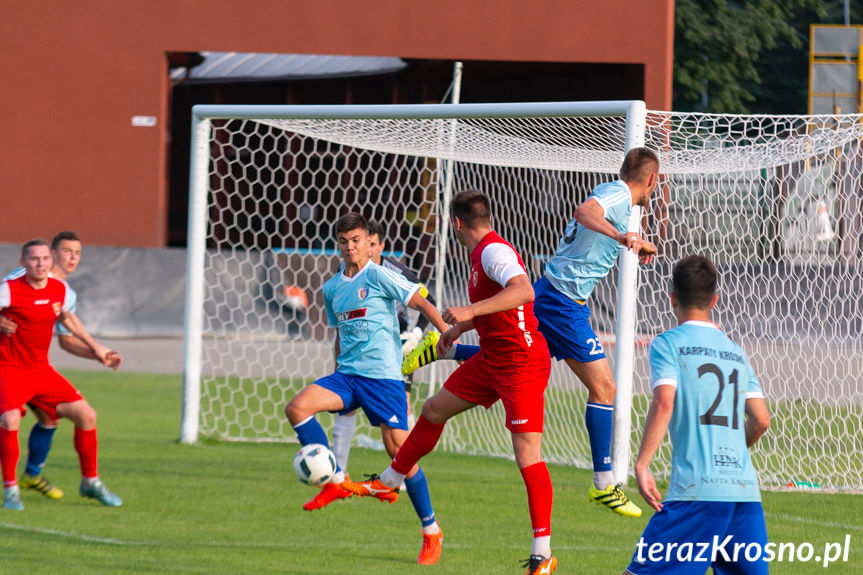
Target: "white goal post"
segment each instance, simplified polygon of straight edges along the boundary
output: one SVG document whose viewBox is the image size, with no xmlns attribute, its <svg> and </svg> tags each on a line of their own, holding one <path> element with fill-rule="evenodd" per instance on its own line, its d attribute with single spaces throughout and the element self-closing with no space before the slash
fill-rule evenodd
<svg viewBox="0 0 863 575">
<path fill-rule="evenodd" d="M 521 252 L 532 280 L 537 279 L 574 209 L 598 183 L 614 179 L 627 149 L 645 144 L 660 155 L 661 182 L 645 215 L 634 209 L 630 230 L 642 230 L 661 250 L 654 265 L 639 268 L 635 255 L 622 252 L 616 269 L 599 284 L 591 300 L 592 322 L 612 362 L 617 386 L 613 454 L 615 478 L 625 483 L 650 400 L 646 342 L 675 323 L 666 296 L 671 265 L 682 255 L 701 252 L 715 260 L 721 276 L 717 320 L 746 351 L 760 376 L 774 416 L 772 429 L 752 452 L 765 486 L 776 488 L 799 481 L 841 491 L 863 488 L 863 450 L 857 438 L 863 419 L 863 394 L 856 375 L 863 370 L 860 336 L 863 312 L 851 296 L 863 289 L 859 273 L 863 217 L 859 116 L 731 116 L 650 112 L 641 101 L 360 106 L 196 106 L 193 110 L 190 185 L 182 442 L 195 443 L 200 436 L 239 441 L 295 441 L 281 409 L 301 387 L 333 370 L 332 335 L 324 325 L 320 287 L 339 264 L 330 226 L 338 216 L 353 209 L 383 224 L 388 253 L 414 268 L 442 306 L 466 302 L 467 253 L 449 234 L 447 190 L 478 188 L 491 195 L 495 228 Z M 545 457 L 548 461 L 590 467 L 590 452 L 583 421 L 586 391 L 564 364 L 554 365 L 546 399 Z M 449 423 L 440 448 L 460 452 L 512 457 L 499 406 L 472 410 Z M 453 369 L 451 361 L 417 371 L 412 404 L 415 411 Z M 658 474 L 667 473 L 668 444 L 657 455 Z M 369 426 L 362 424 L 359 439 L 374 439 Z"/>
</svg>

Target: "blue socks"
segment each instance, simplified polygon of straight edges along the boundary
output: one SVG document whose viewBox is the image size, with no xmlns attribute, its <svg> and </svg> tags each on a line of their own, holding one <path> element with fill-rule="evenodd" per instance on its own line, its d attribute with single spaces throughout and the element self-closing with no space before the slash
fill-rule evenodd
<svg viewBox="0 0 863 575">
<path fill-rule="evenodd" d="M 613 405 L 608 405 L 588 402 L 586 406 L 585 423 L 589 436 L 594 472 L 607 471 L 612 470 L 610 451 L 613 426 Z"/>
<path fill-rule="evenodd" d="M 329 446 L 328 438 L 325 431 L 313 415 L 307 419 L 294 427 L 301 445 L 315 444 L 315 443 Z M 337 465 L 337 472 L 343 470 Z"/>
<path fill-rule="evenodd" d="M 412 477 L 405 479 L 406 490 L 411 500 L 417 514 L 421 521 L 423 527 L 427 527 L 435 523 L 435 517 L 430 498 L 427 482 L 421 467 L 416 474 Z"/>
<path fill-rule="evenodd" d="M 28 440 L 28 455 L 25 473 L 31 476 L 35 477 L 40 475 L 44 466 L 51 447 L 52 441 L 56 428 L 46 428 L 37 422 L 32 428 Z"/>
<path fill-rule="evenodd" d="M 456 344 L 455 346 L 455 350 L 453 359 L 460 361 L 464 361 L 468 359 L 476 354 L 480 352 L 480 346 L 476 345 Z"/>
</svg>

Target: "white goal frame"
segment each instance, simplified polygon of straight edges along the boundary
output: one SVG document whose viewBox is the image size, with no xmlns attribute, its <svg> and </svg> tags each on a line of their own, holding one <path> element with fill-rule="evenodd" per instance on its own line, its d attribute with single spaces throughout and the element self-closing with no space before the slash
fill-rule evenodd
<svg viewBox="0 0 863 575">
<path fill-rule="evenodd" d="M 209 139 L 213 119 L 433 119 L 486 118 L 626 116 L 625 148 L 621 155 L 631 148 L 644 145 L 646 128 L 646 106 L 642 100 L 627 101 L 530 103 L 410 105 L 251 106 L 228 106 L 198 105 L 192 109 L 192 130 L 187 254 L 187 282 L 185 300 L 183 400 L 180 442 L 188 444 L 198 442 L 201 392 L 205 249 L 206 251 Z M 614 376 L 617 386 L 614 416 L 614 432 L 612 450 L 615 480 L 626 483 L 629 474 L 633 367 L 635 344 L 636 297 L 638 277 L 637 256 L 623 249 L 618 261 L 619 271 L 616 317 Z M 629 225 L 629 231 L 640 231 L 641 209 L 634 205 Z M 439 219 L 443 238 L 448 233 L 447 198 L 441 198 L 444 210 Z M 442 249 L 439 258 L 446 257 Z"/>
</svg>

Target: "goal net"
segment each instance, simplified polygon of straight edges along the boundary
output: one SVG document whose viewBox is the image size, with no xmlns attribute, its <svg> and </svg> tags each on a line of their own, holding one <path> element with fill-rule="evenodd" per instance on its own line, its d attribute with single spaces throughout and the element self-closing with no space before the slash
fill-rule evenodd
<svg viewBox="0 0 863 575">
<path fill-rule="evenodd" d="M 615 178 L 626 148 L 642 143 L 659 152 L 662 178 L 643 220 L 645 233 L 661 250 L 655 264 L 639 269 L 634 334 L 614 334 L 620 310 L 617 268 L 598 285 L 590 302 L 593 324 L 611 361 L 622 356 L 632 381 L 632 427 L 614 432 L 636 452 L 650 398 L 647 345 L 653 336 L 675 325 L 667 296 L 671 265 L 681 256 L 697 252 L 712 257 L 720 272 L 721 299 L 714 318 L 746 351 L 762 383 L 773 417 L 771 429 L 752 452 L 764 486 L 779 488 L 790 482 L 809 482 L 830 490 L 863 488 L 863 392 L 857 375 L 863 371 L 863 311 L 857 303 L 861 282 L 863 127 L 856 116 L 741 117 L 650 112 L 638 122 L 627 122 L 627 105 L 580 104 L 559 105 L 366 107 L 215 108 L 200 110 L 192 152 L 186 358 L 183 441 L 194 441 L 199 435 L 226 440 L 296 441 L 282 408 L 300 388 L 333 370 L 332 332 L 326 327 L 321 287 L 340 264 L 331 225 L 341 214 L 356 210 L 384 225 L 386 252 L 417 272 L 441 306 L 467 302 L 468 255 L 448 230 L 448 196 L 466 187 L 484 190 L 492 200 L 495 228 L 520 251 L 532 280 L 538 278 L 575 208 L 597 184 Z M 548 461 L 590 467 L 590 449 L 584 425 L 586 390 L 562 362 L 554 364 L 547 392 L 544 454 Z M 457 452 L 512 457 L 501 406 L 464 413 L 448 423 L 440 448 Z M 415 413 L 455 367 L 453 362 L 438 362 L 417 372 L 412 399 Z M 665 443 L 652 467 L 661 475 L 668 472 L 670 446 Z M 361 445 L 375 444 L 377 435 L 363 422 L 356 436 Z M 321 413 L 318 418 L 328 428 L 333 416 Z"/>
</svg>

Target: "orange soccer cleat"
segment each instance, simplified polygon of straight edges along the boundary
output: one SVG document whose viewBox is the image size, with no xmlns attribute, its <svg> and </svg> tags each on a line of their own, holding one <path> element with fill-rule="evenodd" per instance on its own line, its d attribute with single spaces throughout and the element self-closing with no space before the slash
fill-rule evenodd
<svg viewBox="0 0 863 575">
<path fill-rule="evenodd" d="M 383 484 L 380 480 L 378 475 L 375 474 L 367 476 L 367 480 L 360 482 L 355 482 L 348 480 L 341 483 L 341 488 L 357 496 L 371 496 L 383 501 L 390 503 L 394 503 L 399 498 L 399 487 L 392 488 Z"/>
<path fill-rule="evenodd" d="M 527 568 L 526 575 L 548 575 L 554 572 L 557 566 L 557 559 L 552 555 L 546 558 L 541 555 L 531 555 L 528 559 L 523 561 L 521 566 Z"/>
<path fill-rule="evenodd" d="M 443 534 L 442 530 L 435 534 L 429 534 L 423 533 L 423 546 L 417 560 L 417 564 L 428 565 L 432 565 L 437 563 L 440 558 L 442 550 Z"/>
<path fill-rule="evenodd" d="M 322 508 L 337 500 L 353 497 L 353 493 L 342 488 L 340 484 L 334 483 L 326 483 L 321 489 L 318 494 L 309 501 L 303 505 L 303 510 L 310 511 Z"/>
</svg>

